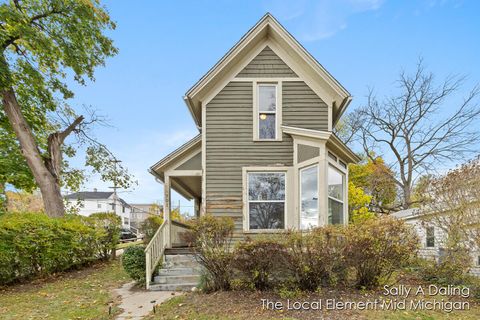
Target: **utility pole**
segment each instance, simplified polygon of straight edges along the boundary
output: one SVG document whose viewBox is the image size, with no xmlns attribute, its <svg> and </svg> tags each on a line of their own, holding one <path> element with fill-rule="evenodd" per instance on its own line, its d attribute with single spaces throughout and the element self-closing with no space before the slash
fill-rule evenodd
<svg viewBox="0 0 480 320">
<path fill-rule="evenodd" d="M 115 172 L 113 179 L 113 187 L 108 187 L 112 189 L 113 189 L 113 199 L 112 208 L 115 214 L 117 214 L 116 210 L 116 206 L 118 197 L 117 193 L 117 189 L 119 189 L 117 181 L 117 164 L 121 162 L 121 160 L 114 159 L 113 161 L 115 168 L 114 172 Z"/>
</svg>

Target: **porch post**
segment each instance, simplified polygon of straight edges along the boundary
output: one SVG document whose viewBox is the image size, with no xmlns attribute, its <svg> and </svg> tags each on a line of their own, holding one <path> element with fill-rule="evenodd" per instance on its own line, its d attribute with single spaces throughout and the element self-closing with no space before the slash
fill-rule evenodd
<svg viewBox="0 0 480 320">
<path fill-rule="evenodd" d="M 167 248 L 171 248 L 171 238 L 170 234 L 171 226 L 171 219 L 170 215 L 171 209 L 171 184 L 170 177 L 169 175 L 165 175 L 164 180 L 164 218 L 166 223 L 164 232 L 165 238 L 165 244 Z"/>
</svg>

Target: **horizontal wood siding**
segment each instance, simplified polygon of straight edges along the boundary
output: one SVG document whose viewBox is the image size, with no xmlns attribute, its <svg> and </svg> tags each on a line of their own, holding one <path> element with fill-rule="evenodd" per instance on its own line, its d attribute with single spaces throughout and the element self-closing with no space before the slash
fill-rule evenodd
<svg viewBox="0 0 480 320">
<path fill-rule="evenodd" d="M 253 142 L 253 86 L 251 82 L 231 82 L 206 106 L 206 212 L 218 216 L 230 216 L 235 220 L 236 230 L 240 232 L 243 228 L 242 197 L 242 166 L 272 166 L 277 165 L 292 166 L 293 154 L 293 143 L 291 137 L 284 134 L 282 142 Z"/>
<path fill-rule="evenodd" d="M 297 77 L 294 71 L 282 60 L 267 46 L 236 76 L 239 77 Z"/>
<path fill-rule="evenodd" d="M 206 107 L 206 212 L 218 216 L 228 216 L 234 219 L 236 228 L 236 239 L 241 239 L 243 234 L 242 185 L 242 167 L 249 166 L 293 166 L 293 141 L 289 135 L 283 134 L 282 141 L 268 142 L 253 142 L 253 82 L 244 82 L 230 82 Z M 303 128 L 319 130 L 327 130 L 328 117 L 326 104 L 302 81 L 282 82 L 283 102 L 283 124 Z"/>
<path fill-rule="evenodd" d="M 283 114 L 283 125 L 308 129 L 327 131 L 328 129 L 328 107 L 310 88 L 305 82 L 302 81 L 282 82 Z"/>
</svg>

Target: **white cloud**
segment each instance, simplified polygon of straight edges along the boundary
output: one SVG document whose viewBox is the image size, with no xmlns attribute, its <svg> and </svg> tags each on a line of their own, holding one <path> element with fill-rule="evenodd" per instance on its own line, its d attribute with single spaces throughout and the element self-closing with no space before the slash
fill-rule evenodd
<svg viewBox="0 0 480 320">
<path fill-rule="evenodd" d="M 313 41 L 327 38 L 348 27 L 348 19 L 350 16 L 364 12 L 378 10 L 385 0 L 328 0 L 310 1 L 304 0 L 292 2 L 288 2 L 279 0 L 264 0 L 264 7 L 273 14 L 281 21 L 292 21 L 292 26 L 289 26 L 301 41 Z"/>
</svg>

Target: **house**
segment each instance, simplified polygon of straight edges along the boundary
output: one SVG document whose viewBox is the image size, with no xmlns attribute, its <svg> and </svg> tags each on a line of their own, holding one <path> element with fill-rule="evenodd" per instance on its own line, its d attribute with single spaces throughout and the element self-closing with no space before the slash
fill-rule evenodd
<svg viewBox="0 0 480 320">
<path fill-rule="evenodd" d="M 131 206 L 112 191 L 107 192 L 97 191 L 95 188 L 94 191 L 86 191 L 73 193 L 65 196 L 66 206 L 67 210 L 71 209 L 75 210 L 79 214 L 85 216 L 89 216 L 94 213 L 103 212 L 114 212 L 121 218 L 123 226 L 128 228 L 130 227 L 131 213 Z"/>
<path fill-rule="evenodd" d="M 436 224 L 435 219 L 423 219 L 424 212 L 423 214 L 418 208 L 412 208 L 399 211 L 392 214 L 393 217 L 404 220 L 405 222 L 413 227 L 420 241 L 419 256 L 428 259 L 439 259 L 442 255 L 444 251 L 447 234 L 445 232 L 443 228 Z M 480 276 L 480 252 L 472 252 L 472 267 L 470 272 L 476 276 Z"/>
<path fill-rule="evenodd" d="M 231 217 L 235 223 L 235 239 L 241 239 L 247 235 L 280 232 L 292 228 L 303 229 L 330 224 L 344 224 L 348 223 L 347 196 L 348 174 L 347 165 L 361 160 L 332 131 L 352 99 L 348 91 L 293 38 L 271 14 L 266 14 L 195 84 L 185 94 L 184 101 L 199 132 L 197 136 L 151 166 L 150 172 L 164 184 L 164 207 L 166 222 L 147 248 L 147 287 L 149 272 L 154 269 L 157 260 L 153 248 L 160 246 L 169 249 L 182 228 L 168 218 L 171 208 L 170 194 L 172 189 L 189 200 L 194 200 L 196 215 L 210 214 L 219 217 Z"/>
<path fill-rule="evenodd" d="M 142 223 L 146 219 L 151 215 L 159 215 L 159 216 L 163 214 L 163 210 L 161 205 L 154 204 L 134 203 L 130 204 L 131 210 L 131 226 L 138 229 Z"/>
</svg>

